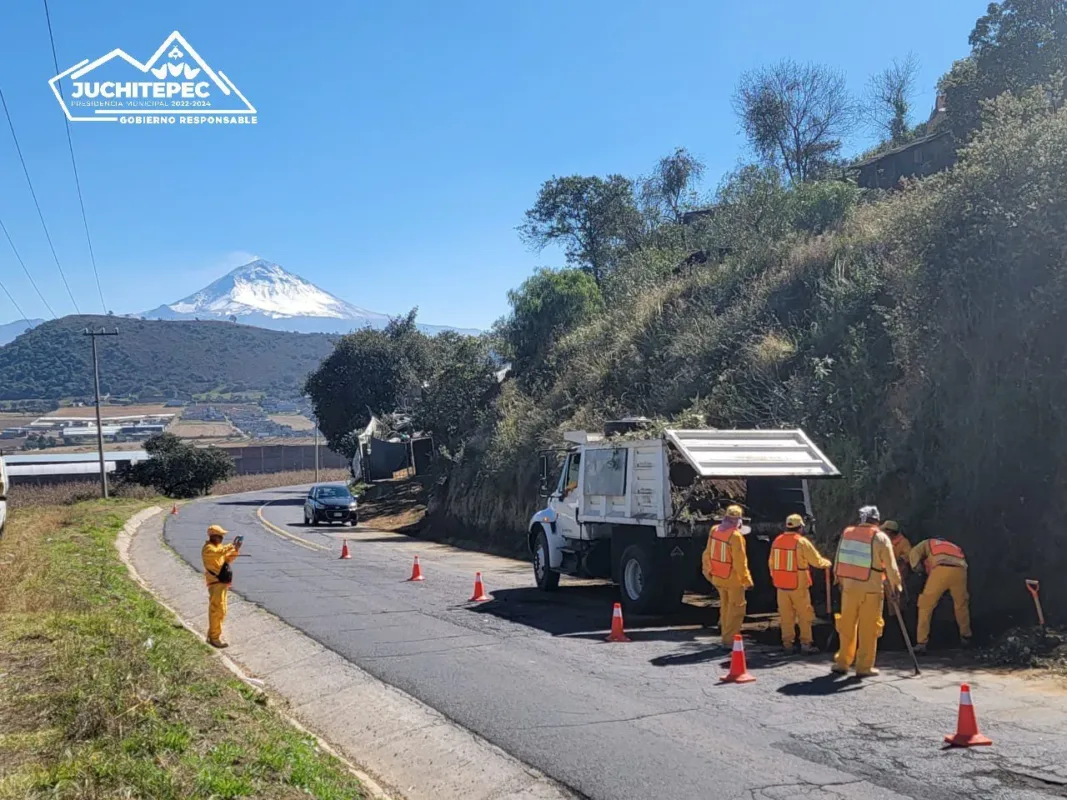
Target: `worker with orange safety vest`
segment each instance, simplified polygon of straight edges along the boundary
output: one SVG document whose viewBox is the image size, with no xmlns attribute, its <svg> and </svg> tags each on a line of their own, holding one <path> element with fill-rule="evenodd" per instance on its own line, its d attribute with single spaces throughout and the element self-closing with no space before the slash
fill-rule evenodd
<svg viewBox="0 0 1067 800">
<path fill-rule="evenodd" d="M 702 560 L 703 574 L 716 588 L 720 598 L 720 628 L 723 646 L 732 647 L 734 636 L 740 634 L 747 607 L 746 590 L 754 585 L 748 563 L 742 523 L 742 509 L 735 504 L 727 508 L 723 521 L 712 529 Z"/>
<path fill-rule="evenodd" d="M 832 672 L 846 674 L 855 662 L 857 677 L 877 675 L 878 671 L 874 666 L 877 650 L 877 641 L 884 629 L 883 610 L 883 582 L 887 580 L 892 591 L 900 591 L 902 583 L 890 539 L 879 527 L 880 514 L 876 506 L 864 506 L 859 511 L 859 524 L 845 529 L 839 544 L 835 565 L 835 573 L 842 590 L 841 611 L 835 618 L 840 641 L 840 649 L 836 652 Z"/>
<path fill-rule="evenodd" d="M 798 514 L 790 514 L 786 520 L 786 530 L 773 540 L 768 561 L 772 582 L 776 589 L 783 647 L 787 651 L 793 651 L 797 626 L 799 626 L 801 653 L 812 654 L 819 652 L 813 641 L 812 625 L 815 614 L 810 595 L 811 578 L 810 567 L 825 569 L 832 566 L 832 562 L 822 556 L 810 540 L 803 535 L 803 518 Z"/>
<path fill-rule="evenodd" d="M 918 599 L 917 652 L 925 652 L 929 640 L 932 615 L 942 596 L 947 592 L 951 594 L 962 645 L 968 647 L 972 634 L 969 609 L 969 597 L 967 585 L 967 564 L 962 548 L 944 539 L 929 539 L 921 542 L 910 550 L 909 559 L 913 570 L 921 564 L 927 575 L 926 584 Z"/>
</svg>

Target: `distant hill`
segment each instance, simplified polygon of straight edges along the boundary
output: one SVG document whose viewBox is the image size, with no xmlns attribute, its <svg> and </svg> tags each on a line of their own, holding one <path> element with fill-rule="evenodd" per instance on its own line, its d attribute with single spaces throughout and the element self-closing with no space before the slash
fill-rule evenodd
<svg viewBox="0 0 1067 800">
<path fill-rule="evenodd" d="M 33 398 L 52 399 L 93 394 L 91 347 L 83 332 L 86 327 L 118 329 L 120 336 L 99 338 L 101 392 L 118 396 L 162 395 L 183 397 L 213 391 L 264 391 L 283 396 L 298 391 L 304 379 L 333 348 L 334 335 L 280 332 L 226 322 L 206 321 L 148 321 L 121 317 L 70 316 L 37 325 L 0 349 L 0 401 Z"/>
<path fill-rule="evenodd" d="M 42 323 L 43 319 L 30 319 L 26 320 L 20 320 L 5 324 L 0 324 L 0 346 L 4 345 L 13 340 L 22 333 Z"/>
</svg>

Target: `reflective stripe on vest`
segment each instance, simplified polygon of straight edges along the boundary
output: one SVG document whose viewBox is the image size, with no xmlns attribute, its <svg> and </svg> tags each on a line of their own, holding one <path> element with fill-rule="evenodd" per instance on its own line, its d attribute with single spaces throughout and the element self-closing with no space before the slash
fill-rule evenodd
<svg viewBox="0 0 1067 800">
<path fill-rule="evenodd" d="M 847 578 L 865 582 L 870 576 L 873 565 L 873 541 L 876 531 L 875 527 L 868 525 L 860 525 L 847 528 L 843 533 L 838 549 L 835 570 L 835 574 L 840 578 Z"/>
<path fill-rule="evenodd" d="M 729 542 L 736 528 L 723 529 L 717 526 L 711 532 L 712 543 L 711 552 L 711 572 L 714 578 L 729 578 L 732 573 L 732 554 Z"/>
<path fill-rule="evenodd" d="M 966 567 L 967 563 L 962 549 L 956 545 L 946 540 L 932 539 L 929 542 L 930 555 L 926 560 L 926 567 L 928 574 L 932 567 L 941 566 Z"/>
<path fill-rule="evenodd" d="M 772 582 L 776 589 L 788 591 L 799 588 L 799 576 L 796 551 L 798 546 L 799 534 L 785 531 L 774 540 L 771 551 L 771 574 Z"/>
</svg>

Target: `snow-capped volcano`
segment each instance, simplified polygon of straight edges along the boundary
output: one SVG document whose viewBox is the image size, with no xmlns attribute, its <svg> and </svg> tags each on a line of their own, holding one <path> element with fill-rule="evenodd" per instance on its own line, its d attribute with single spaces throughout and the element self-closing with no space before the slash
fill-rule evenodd
<svg viewBox="0 0 1067 800">
<path fill-rule="evenodd" d="M 178 301 L 147 312 L 143 316 L 149 319 L 212 319 L 227 320 L 234 316 L 240 323 L 274 329 L 305 332 L 345 333 L 360 327 L 384 327 L 389 321 L 388 315 L 365 310 L 342 300 L 276 264 L 261 259 L 257 259 L 228 273 L 201 290 Z M 447 329 L 438 326 L 419 325 L 425 332 L 433 333 Z"/>
<path fill-rule="evenodd" d="M 277 319 L 292 317 L 315 317 L 356 320 L 387 319 L 385 315 L 363 310 L 334 296 L 276 264 L 260 259 L 235 269 L 203 289 L 166 307 L 175 313 L 223 317 L 262 314 Z"/>
</svg>

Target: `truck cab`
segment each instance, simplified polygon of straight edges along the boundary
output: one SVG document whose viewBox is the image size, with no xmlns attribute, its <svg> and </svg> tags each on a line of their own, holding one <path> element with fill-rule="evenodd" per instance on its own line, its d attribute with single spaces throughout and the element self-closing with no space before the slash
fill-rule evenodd
<svg viewBox="0 0 1067 800">
<path fill-rule="evenodd" d="M 794 512 L 804 516 L 810 533 L 814 523 L 808 480 L 839 477 L 838 471 L 802 431 L 666 430 L 651 434 L 636 420 L 628 426 L 610 422 L 603 433 L 576 431 L 565 433 L 566 449 L 541 453 L 540 474 L 545 506 L 530 518 L 527 537 L 538 587 L 547 592 L 558 587 L 561 574 L 609 579 L 620 585 L 621 603 L 632 613 L 667 613 L 679 606 L 685 590 L 710 590 L 701 573 L 701 558 L 711 527 L 721 519 L 727 505 L 738 504 L 745 510 L 744 526 L 750 567 L 755 583 L 749 599 L 754 611 L 761 605 L 773 606 L 774 594 L 766 567 L 771 541 L 783 528 L 785 517 Z M 559 471 L 555 481 L 551 481 L 557 463 Z"/>
</svg>

